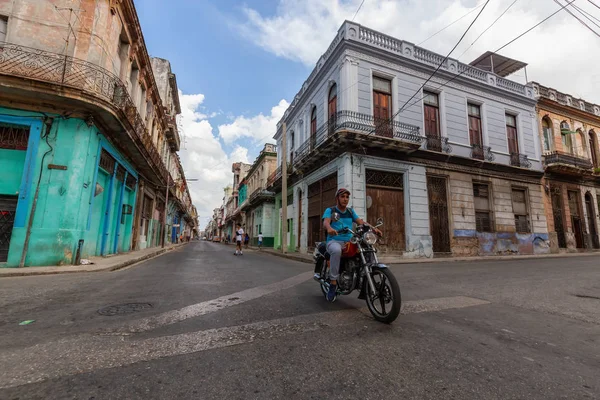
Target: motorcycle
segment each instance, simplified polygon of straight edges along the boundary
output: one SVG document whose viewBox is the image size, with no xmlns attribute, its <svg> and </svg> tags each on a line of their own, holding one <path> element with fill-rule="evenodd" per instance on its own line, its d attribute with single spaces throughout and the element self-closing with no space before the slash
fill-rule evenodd
<svg viewBox="0 0 600 400">
<path fill-rule="evenodd" d="M 368 225 L 358 225 L 355 232 L 347 227 L 337 233 L 351 233 L 352 237 L 343 249 L 340 264 L 339 278 L 337 280 L 337 295 L 347 295 L 360 288 L 359 299 L 365 299 L 370 312 L 377 321 L 385 323 L 391 323 L 398 317 L 401 307 L 401 294 L 399 285 L 394 275 L 385 265 L 378 262 L 375 245 L 378 237 Z M 326 242 L 317 242 L 313 255 L 315 262 L 315 271 L 320 273 L 319 283 L 323 294 L 327 295 L 330 286 L 329 269 L 329 254 L 326 249 Z M 379 219 L 375 227 L 383 226 L 383 221 Z"/>
</svg>

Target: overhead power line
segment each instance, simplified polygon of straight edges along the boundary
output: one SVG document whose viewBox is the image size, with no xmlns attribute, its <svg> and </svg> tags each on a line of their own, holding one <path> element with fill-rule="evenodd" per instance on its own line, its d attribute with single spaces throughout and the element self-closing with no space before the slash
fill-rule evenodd
<svg viewBox="0 0 600 400">
<path fill-rule="evenodd" d="M 475 11 L 483 6 L 483 4 L 480 4 L 480 5 L 474 8 L 462 16 L 452 22 L 436 32 L 424 40 L 417 44 L 417 46 L 419 46 L 434 37 L 448 28 L 466 17 Z"/>
<path fill-rule="evenodd" d="M 454 46 L 450 51 L 439 64 L 434 71 L 420 87 L 403 105 L 395 114 L 391 116 L 390 120 L 392 120 L 403 111 L 406 106 L 423 88 L 433 77 L 447 60 L 452 53 L 458 46 L 464 38 L 470 29 L 474 24 L 485 9 L 488 4 L 489 4 L 490 0 L 487 0 L 486 2 L 477 15 Z M 370 134 L 376 131 L 379 127 L 376 126 L 375 129 L 368 133 Z"/>
<path fill-rule="evenodd" d="M 352 19 L 353 22 L 355 18 L 362 7 L 365 1 L 366 0 L 362 0 L 362 1 L 354 15 Z"/>
<path fill-rule="evenodd" d="M 593 29 L 577 16 L 570 10 L 567 8 L 565 8 L 566 11 L 578 21 L 593 33 L 597 36 L 600 37 L 600 34 Z M 562 3 L 558 0 L 554 0 L 557 4 L 562 5 Z"/>
<path fill-rule="evenodd" d="M 525 35 L 540 25 L 548 20 L 562 10 L 575 1 L 576 0 L 572 0 L 567 4 L 566 4 L 556 11 L 532 27 L 528 29 L 495 51 L 495 53 L 499 52 L 502 49 L 513 43 L 517 40 Z M 463 75 L 468 69 L 464 69 L 463 71 L 455 75 L 451 78 L 442 84 L 436 87 L 434 90 L 440 89 L 444 87 L 451 82 Z M 411 107 L 416 104 L 423 100 L 425 96 L 424 96 L 410 104 L 407 108 Z"/>
<path fill-rule="evenodd" d="M 580 13 L 585 14 L 586 14 L 586 18 L 596 25 L 596 26 L 600 27 L 600 25 L 596 24 L 593 20 L 600 22 L 600 19 L 599 19 L 592 14 L 583 9 L 579 7 L 574 4 L 572 4 L 572 7 L 576 8 Z M 591 17 L 592 19 L 589 18 Z"/>
</svg>

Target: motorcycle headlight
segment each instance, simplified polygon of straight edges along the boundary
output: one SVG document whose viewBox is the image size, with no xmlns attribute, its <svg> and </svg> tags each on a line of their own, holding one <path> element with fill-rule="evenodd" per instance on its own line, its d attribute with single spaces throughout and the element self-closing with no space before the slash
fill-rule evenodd
<svg viewBox="0 0 600 400">
<path fill-rule="evenodd" d="M 358 243 L 358 239 L 354 236 L 352 238 L 351 236 L 350 242 L 354 244 Z"/>
<path fill-rule="evenodd" d="M 368 232 L 364 234 L 363 238 L 364 242 L 368 245 L 374 245 L 377 241 L 377 235 L 374 233 L 372 232 Z"/>
</svg>

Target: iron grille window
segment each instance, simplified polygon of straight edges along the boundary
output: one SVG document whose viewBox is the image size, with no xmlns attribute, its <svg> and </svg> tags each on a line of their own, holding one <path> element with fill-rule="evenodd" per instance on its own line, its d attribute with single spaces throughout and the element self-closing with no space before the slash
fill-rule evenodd
<svg viewBox="0 0 600 400">
<path fill-rule="evenodd" d="M 366 170 L 366 185 L 376 186 L 389 187 L 398 189 L 403 190 L 403 174 L 373 170 Z"/>
<path fill-rule="evenodd" d="M 289 205 L 293 204 L 293 193 L 287 196 L 287 204 Z"/>
<path fill-rule="evenodd" d="M 10 150 L 26 150 L 28 145 L 29 132 L 29 128 L 21 126 L 10 125 L 6 124 L 0 124 L 0 148 Z"/>
<path fill-rule="evenodd" d="M 130 174 L 128 174 L 125 184 L 126 186 L 127 187 L 133 190 L 135 189 L 136 183 L 137 182 L 135 178 L 135 177 Z"/>
<path fill-rule="evenodd" d="M 116 176 L 117 180 L 123 182 L 125 179 L 125 170 L 122 166 L 118 165 L 117 167 L 117 171 Z"/>
<path fill-rule="evenodd" d="M 515 223 L 516 231 L 518 233 L 531 233 L 528 210 L 527 193 L 526 189 L 512 189 L 512 200 Z"/>
<path fill-rule="evenodd" d="M 475 210 L 476 228 L 477 232 L 492 232 L 492 220 L 490 208 L 490 199 L 489 184 L 475 183 L 473 184 L 474 200 Z"/>
<path fill-rule="evenodd" d="M 100 159 L 99 166 L 103 169 L 110 174 L 114 174 L 115 163 L 115 159 L 104 149 L 102 149 Z"/>
</svg>

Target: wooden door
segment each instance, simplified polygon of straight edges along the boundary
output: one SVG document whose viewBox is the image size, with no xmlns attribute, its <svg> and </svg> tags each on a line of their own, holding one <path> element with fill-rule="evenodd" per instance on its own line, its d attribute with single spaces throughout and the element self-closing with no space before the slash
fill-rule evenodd
<svg viewBox="0 0 600 400">
<path fill-rule="evenodd" d="M 594 210 L 594 206 L 592 197 L 590 193 L 586 193 L 585 198 L 585 202 L 586 206 L 589 229 L 592 241 L 592 246 L 597 249 L 600 248 L 600 244 L 595 223 L 596 217 Z"/>
<path fill-rule="evenodd" d="M 380 228 L 384 234 L 381 247 L 385 251 L 401 251 L 405 250 L 405 228 L 404 205 L 404 190 L 367 186 L 367 199 L 372 199 L 367 203 L 371 203 L 367 210 L 367 220 L 373 223 L 379 218 L 383 218 L 385 224 Z"/>
<path fill-rule="evenodd" d="M 563 219 L 563 209 L 561 195 L 561 190 L 557 187 L 552 187 L 551 190 L 551 200 L 552 204 L 553 216 L 555 231 L 557 235 L 558 244 L 559 248 L 567 248 Z"/>
<path fill-rule="evenodd" d="M 581 218 L 579 203 L 579 196 L 577 191 L 573 191 L 569 190 L 567 193 L 568 197 L 569 207 L 571 215 L 572 228 L 575 235 L 576 243 L 576 248 L 584 248 L 583 237 L 583 224 Z"/>
<path fill-rule="evenodd" d="M 18 196 L 14 196 L 0 195 L 0 262 L 7 262 L 10 245 L 10 242 L 14 225 L 18 200 Z"/>
<path fill-rule="evenodd" d="M 373 92 L 374 110 L 374 120 L 377 136 L 393 137 L 393 133 L 391 123 L 391 96 L 388 94 L 375 91 Z"/>
<path fill-rule="evenodd" d="M 322 222 L 321 218 L 326 208 L 331 207 L 335 205 L 335 193 L 337 189 L 337 173 L 335 173 L 309 185 L 307 194 L 308 206 L 308 213 L 307 217 L 308 223 L 308 247 L 314 246 L 315 242 L 324 241 L 326 238 L 326 234 L 322 226 Z"/>
<path fill-rule="evenodd" d="M 507 126 L 507 134 L 508 144 L 509 154 L 518 154 L 519 152 L 517 133 L 517 132 L 516 128 L 511 126 Z"/>
<path fill-rule="evenodd" d="M 447 253 L 451 251 L 450 246 L 450 236 L 448 214 L 448 206 L 446 178 L 442 177 L 433 177 L 429 176 L 427 179 L 427 185 L 429 205 L 430 227 L 433 243 L 433 251 L 437 253 Z"/>
<path fill-rule="evenodd" d="M 482 146 L 483 144 L 481 124 L 481 119 L 473 116 L 469 116 L 469 131 L 470 141 L 472 145 L 477 145 Z"/>
</svg>

